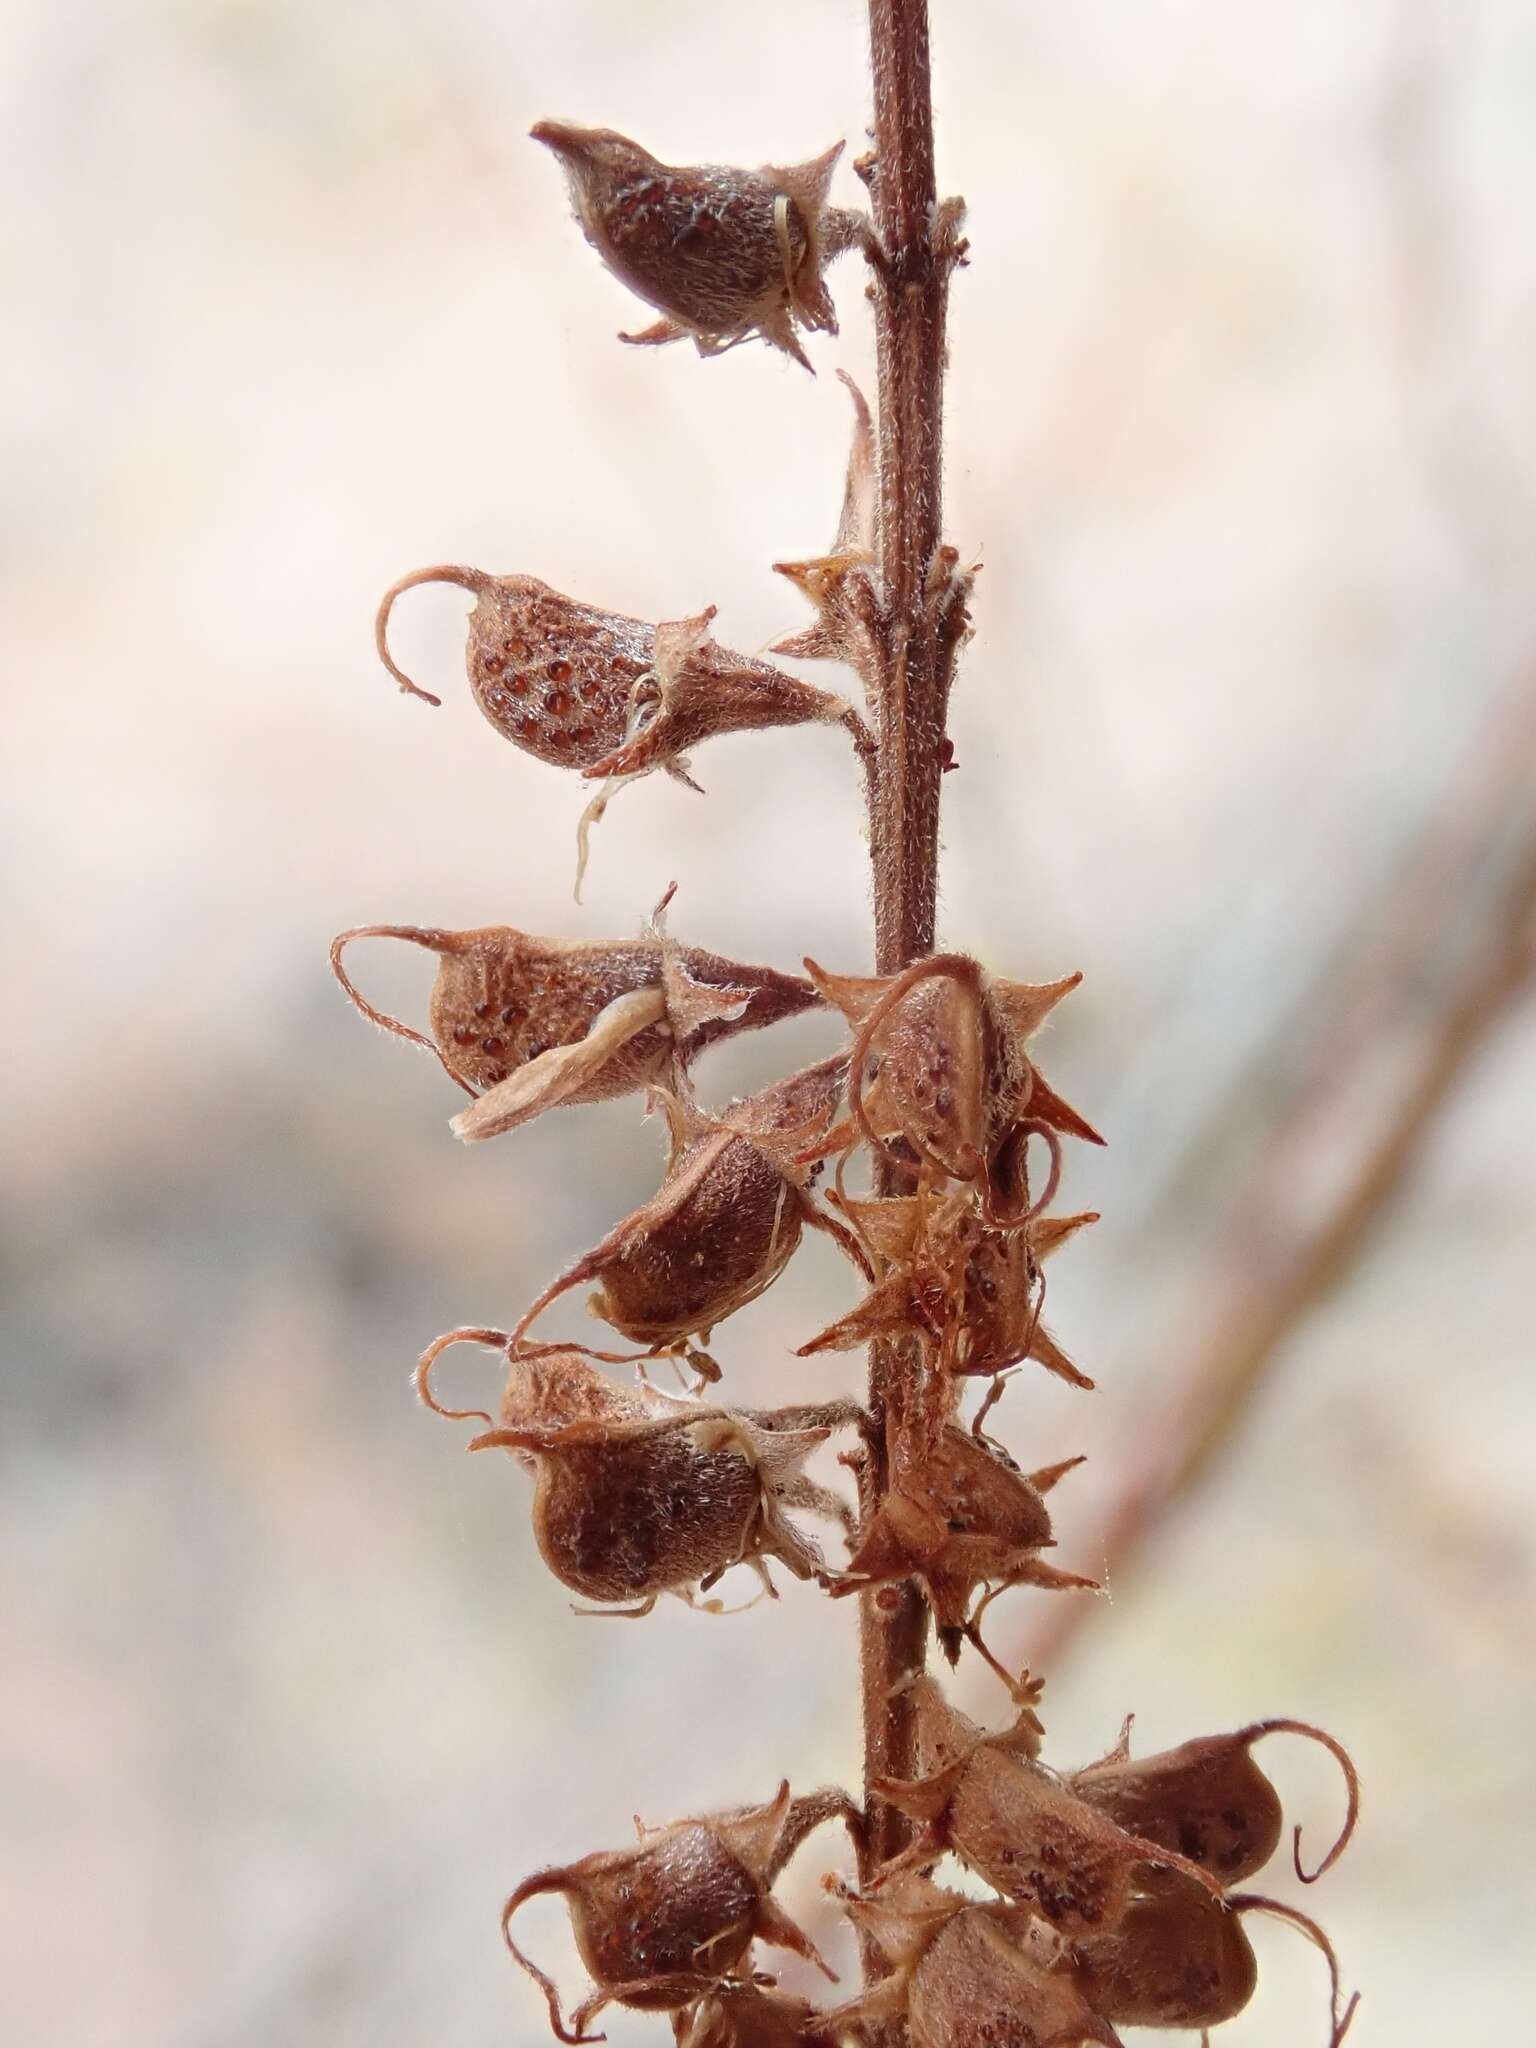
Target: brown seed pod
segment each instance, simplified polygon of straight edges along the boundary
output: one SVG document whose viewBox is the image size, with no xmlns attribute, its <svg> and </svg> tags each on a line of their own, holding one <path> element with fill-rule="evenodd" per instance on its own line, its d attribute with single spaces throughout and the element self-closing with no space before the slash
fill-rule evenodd
<svg viewBox="0 0 1536 2048">
<path fill-rule="evenodd" d="M 1263 1911 L 1289 1921 L 1315 1943 L 1328 1961 L 1332 1986 L 1330 2048 L 1338 2048 L 1354 2014 L 1355 1999 L 1341 2013 L 1338 1963 L 1325 1934 L 1308 1917 L 1277 1901 L 1241 1893 L 1218 1900 L 1178 1870 L 1147 1872 L 1113 1932 L 1073 1944 L 1072 1959 L 1083 1994 L 1092 2009 L 1118 2024 L 1203 2030 L 1225 2023 L 1246 2008 L 1257 1985 L 1258 1964 L 1240 1918 L 1247 1911 Z"/>
<path fill-rule="evenodd" d="M 466 1139 L 485 1138 L 514 1128 L 552 1107 L 607 1099 L 655 1084 L 708 1045 L 804 1010 L 821 1000 L 809 982 L 670 941 L 657 929 L 642 939 L 587 942 L 537 937 L 503 925 L 460 931 L 377 924 L 340 933 L 330 949 L 333 971 L 350 1000 L 371 1022 L 435 1052 L 448 1075 L 479 1100 L 453 1126 Z M 354 987 L 341 962 L 346 946 L 366 936 L 406 940 L 437 955 L 440 963 L 429 1003 L 429 1038 L 373 1007 Z"/>
<path fill-rule="evenodd" d="M 380 658 L 404 690 L 436 705 L 442 700 L 417 686 L 393 661 L 387 642 L 389 615 L 400 594 L 425 582 L 450 582 L 469 590 L 477 600 L 468 622 L 467 667 L 473 695 L 484 716 L 504 738 L 543 761 L 594 777 L 622 777 L 663 768 L 687 781 L 684 748 L 723 733 L 813 722 L 855 720 L 845 700 L 801 682 L 771 664 L 724 649 L 708 635 L 714 607 L 690 619 L 653 625 L 567 598 L 534 576 L 495 576 L 460 565 L 439 565 L 404 576 L 385 594 L 376 619 L 376 642 Z"/>
<path fill-rule="evenodd" d="M 979 1183 L 990 1222 L 1021 1222 L 1047 1208 L 1057 1185 L 1060 1132 L 1103 1140 L 1040 1081 L 1024 1047 L 1057 1003 L 1080 982 L 1080 974 L 1046 986 L 1015 983 L 990 976 L 969 956 L 945 953 L 918 962 L 898 975 L 872 978 L 830 975 L 809 959 L 805 967 L 830 1003 L 841 1010 L 855 1030 L 850 1050 L 850 1118 L 827 1137 L 829 1151 L 863 1140 L 888 1153 L 887 1140 L 899 1139 L 924 1167 L 946 1178 Z M 1025 1148 L 1031 1134 L 1043 1139 L 1052 1159 L 1046 1187 L 1031 1199 L 1024 1172 Z"/>
<path fill-rule="evenodd" d="M 674 1097 L 660 1096 L 671 1129 L 672 1155 L 661 1189 L 548 1287 L 524 1314 L 512 1336 L 519 1341 L 539 1313 L 559 1295 L 590 1279 L 600 1283 L 589 1305 L 628 1339 L 657 1349 L 674 1346 L 696 1335 L 706 1344 L 711 1327 L 761 1294 L 787 1265 L 807 1222 L 844 1240 L 847 1233 L 809 1199 L 807 1171 L 795 1163 L 797 1153 L 831 1118 L 847 1072 L 843 1060 L 831 1059 L 788 1077 L 712 1118 Z"/>
<path fill-rule="evenodd" d="M 1358 1817 L 1358 1777 L 1347 1751 L 1327 1732 L 1297 1720 L 1271 1718 L 1226 1735 L 1194 1739 L 1165 1752 L 1133 1760 L 1129 1752 L 1129 1720 L 1115 1749 L 1100 1761 L 1070 1776 L 1071 1789 L 1129 1832 L 1177 1850 L 1230 1885 L 1253 1875 L 1268 1862 L 1280 1839 L 1283 1818 L 1278 1795 L 1251 1755 L 1255 1744 L 1270 1734 L 1293 1733 L 1321 1743 L 1338 1761 L 1346 1779 L 1347 1813 L 1339 1836 L 1317 1869 L 1309 1874 L 1300 1865 L 1300 1827 L 1294 1830 L 1293 1859 L 1298 1878 L 1313 1883 L 1337 1862 L 1352 1837 Z"/>
<path fill-rule="evenodd" d="M 835 2038 L 823 2025 L 824 2016 L 804 2000 L 756 1979 L 722 1982 L 691 2007 L 673 2014 L 672 2024 L 677 2048 L 836 2048 Z"/>
<path fill-rule="evenodd" d="M 577 221 L 611 274 L 664 316 L 644 332 L 619 337 L 632 344 L 657 345 L 691 336 L 701 355 L 715 355 L 757 334 L 810 370 L 795 325 L 836 335 L 837 318 L 822 276 L 824 266 L 860 238 L 864 216 L 826 205 L 831 176 L 844 145 L 839 143 L 816 159 L 796 167 L 668 166 L 616 132 L 545 119 L 529 132 L 557 155 L 566 173 Z"/>
<path fill-rule="evenodd" d="M 787 1518 L 792 1507 L 849 1522 L 847 1503 L 804 1477 L 801 1465 L 833 1429 L 859 1419 L 862 1411 L 849 1401 L 773 1411 L 737 1410 L 668 1395 L 646 1384 L 619 1385 L 580 1351 L 554 1347 L 513 1356 L 498 1425 L 475 1437 L 469 1449 L 504 1448 L 535 1474 L 532 1520 L 541 1555 L 560 1582 L 590 1601 L 632 1604 L 606 1610 L 632 1616 L 647 1614 L 664 1592 L 689 1601 L 737 1563 L 751 1565 L 773 1595 L 765 1560 L 775 1556 L 800 1580 L 823 1576 L 821 1552 Z M 439 1415 L 492 1422 L 485 1411 L 445 1409 L 432 1393 L 431 1374 L 438 1356 L 454 1342 L 475 1341 L 507 1349 L 504 1333 L 477 1329 L 451 1332 L 428 1348 L 418 1365 L 415 1384 L 423 1401 Z"/>
<path fill-rule="evenodd" d="M 847 1905 L 850 1918 L 881 1950 L 891 1969 L 859 1999 L 827 2016 L 832 2024 L 872 2024 L 905 2018 L 913 2048 L 1074 2048 L 1089 2040 L 1121 2048 L 1109 2021 L 1085 2001 L 1070 1967 L 1053 1967 L 1054 1955 L 1035 1938 L 1042 1926 L 1025 1907 L 978 1903 L 908 1874 L 874 1897 L 855 1898 Z"/>
<path fill-rule="evenodd" d="M 1108 1931 L 1119 1922 L 1143 1865 L 1182 1870 L 1219 1896 L 1220 1882 L 1175 1852 L 1125 1832 L 1037 1762 L 1041 1724 L 1027 1705 L 1012 1729 L 990 1736 L 948 1704 L 933 1679 L 922 1677 L 913 1686 L 921 1777 L 915 1782 L 880 1780 L 873 1789 L 924 1825 L 924 1832 L 889 1870 L 921 1864 L 947 1847 L 1004 1896 L 1027 1904 L 1061 1933 L 1071 1936 Z"/>
<path fill-rule="evenodd" d="M 938 1195 L 925 1188 L 918 1195 L 860 1202 L 844 1198 L 837 1203 L 868 1252 L 878 1277 L 869 1295 L 851 1312 L 800 1348 L 798 1356 L 862 1346 L 880 1335 L 916 1330 L 926 1341 L 931 1357 L 947 1375 L 994 1377 L 1028 1358 L 1077 1387 L 1091 1389 L 1095 1382 L 1079 1371 L 1039 1320 L 1043 1289 L 1041 1262 L 1077 1230 L 1097 1220 L 1095 1212 L 1055 1218 L 1040 1216 L 1012 1226 L 991 1225 L 967 1188 L 951 1186 Z"/>
<path fill-rule="evenodd" d="M 829 1788 L 792 1801 L 787 1782 L 765 1806 L 679 1821 L 642 1833 L 638 1847 L 589 1855 L 574 1865 L 536 1872 L 513 1892 L 502 1913 L 503 1932 L 512 1955 L 545 1993 L 554 2033 L 565 2043 L 603 2039 L 585 2032 L 586 2022 L 611 2001 L 646 2010 L 679 2010 L 705 1997 L 740 1966 L 755 1939 L 793 1951 L 833 1976 L 801 1930 L 779 1909 L 769 1890 L 776 1876 L 811 1829 L 836 1816 L 853 1825 L 854 1811 L 845 1794 Z M 578 1948 L 596 1988 L 566 2026 L 554 1982 L 513 1943 L 509 1926 L 515 1912 L 530 1898 L 551 1892 L 566 1897 Z"/>
<path fill-rule="evenodd" d="M 1001 1446 L 949 1424 L 932 1446 L 918 1452 L 900 1446 L 890 1485 L 847 1568 L 831 1590 L 841 1595 L 916 1577 L 928 1598 L 940 1644 L 952 1665 L 957 1661 L 962 1640 L 970 1640 L 999 1671 L 982 1643 L 972 1613 L 973 1595 L 984 1585 L 1030 1584 L 1051 1589 L 1094 1589 L 1095 1581 L 1047 1565 L 1038 1554 L 1055 1543 L 1043 1496 L 1079 1459 L 1025 1476 Z"/>
</svg>

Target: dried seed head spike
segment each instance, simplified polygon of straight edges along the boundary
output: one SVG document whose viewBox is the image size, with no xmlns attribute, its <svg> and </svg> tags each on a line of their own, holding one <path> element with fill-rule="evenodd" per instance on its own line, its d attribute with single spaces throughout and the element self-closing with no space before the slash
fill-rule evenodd
<svg viewBox="0 0 1536 2048">
<path fill-rule="evenodd" d="M 566 173 L 577 221 L 611 274 L 664 316 L 653 327 L 624 340 L 654 345 L 691 336 L 701 356 L 719 353 L 757 334 L 810 370 L 795 323 L 836 334 L 835 313 L 822 276 L 825 265 L 859 239 L 864 217 L 826 204 L 840 143 L 809 163 L 792 167 L 669 166 L 622 134 L 545 119 L 529 132 L 557 155 Z"/>
<path fill-rule="evenodd" d="M 831 1227 L 798 1184 L 806 1177 L 779 1156 L 779 1148 L 830 1117 L 843 1084 L 844 1063 L 834 1058 L 802 1071 L 730 1108 L 718 1121 L 662 1096 L 673 1129 L 673 1158 L 657 1195 L 617 1225 L 600 1243 L 552 1282 L 522 1316 L 513 1334 L 517 1341 L 555 1298 L 587 1280 L 597 1281 L 594 1310 L 631 1341 L 661 1349 L 699 1337 L 764 1291 L 777 1278 L 798 1245 L 803 1226 Z"/>
<path fill-rule="evenodd" d="M 1268 1862 L 1279 1842 L 1283 1821 L 1280 1797 L 1251 1754 L 1254 1745 L 1271 1733 L 1295 1733 L 1319 1742 L 1337 1759 L 1344 1774 L 1348 1799 L 1345 1821 L 1335 1844 L 1310 1878 L 1299 1867 L 1299 1828 L 1292 1844 L 1299 1877 L 1311 1883 L 1331 1868 L 1350 1841 L 1358 1816 L 1358 1780 L 1351 1758 L 1334 1738 L 1307 1723 L 1271 1718 L 1226 1735 L 1197 1738 L 1166 1751 L 1136 1759 L 1117 1753 L 1072 1775 L 1072 1789 L 1131 1832 L 1177 1848 L 1231 1885 L 1251 1876 Z"/>
<path fill-rule="evenodd" d="M 922 1677 L 910 1688 L 916 1717 L 921 1778 L 911 1783 L 881 1779 L 872 1789 L 925 1826 L 911 1854 L 944 1845 L 1004 1895 L 1028 1904 L 1066 1936 L 1103 1932 L 1114 1928 L 1132 1895 L 1134 1875 L 1142 1865 L 1181 1870 L 1219 1897 L 1220 1882 L 1192 1861 L 1160 1844 L 1127 1833 L 1032 1759 L 1039 1722 L 1030 1714 L 1000 1736 L 989 1736 L 949 1705 L 932 1678 Z"/>
<path fill-rule="evenodd" d="M 737 1971 L 755 1939 L 792 1950 L 833 1976 L 804 1934 L 773 1901 L 769 1886 L 802 1833 L 802 1802 L 793 1801 L 786 1782 L 764 1807 L 681 1820 L 647 1833 L 635 1848 L 592 1854 L 571 1866 L 540 1871 L 517 1888 L 503 1909 L 502 1926 L 508 1949 L 545 1994 L 555 2034 L 564 2042 L 588 2040 L 583 2023 L 610 1999 L 642 2010 L 677 2010 L 690 2004 Z M 580 1955 L 594 1982 L 595 1994 L 574 2014 L 575 2032 L 566 2028 L 554 1982 L 515 1945 L 510 1930 L 511 1918 L 528 1899 L 553 1892 L 565 1897 Z M 828 1818 L 825 1793 L 807 1796 L 819 1818 Z"/>
<path fill-rule="evenodd" d="M 1341 2012 L 1342 1985 L 1336 1954 L 1327 1936 L 1315 1921 L 1294 1907 L 1268 1897 L 1254 1894 L 1234 1894 L 1226 1901 L 1231 1913 L 1236 1916 L 1248 1911 L 1257 1911 L 1282 1919 L 1297 1928 L 1320 1950 L 1328 1964 L 1331 1986 L 1331 2033 L 1328 2048 L 1339 2048 L 1351 2025 L 1360 2000 L 1359 1992 L 1353 1993 Z"/>
<path fill-rule="evenodd" d="M 453 1080 L 479 1100 L 453 1126 L 464 1140 L 484 1139 L 513 1129 L 552 1107 L 603 1100 L 646 1087 L 709 1045 L 815 1006 L 821 997 L 808 981 L 681 944 L 658 932 L 637 940 L 578 941 L 541 938 L 501 925 L 466 931 L 379 924 L 343 932 L 332 945 L 332 968 L 349 999 L 373 1022 L 433 1051 Z M 362 936 L 400 939 L 433 952 L 440 962 L 429 1004 L 430 1039 L 376 1009 L 358 992 L 342 965 L 343 949 Z"/>
</svg>

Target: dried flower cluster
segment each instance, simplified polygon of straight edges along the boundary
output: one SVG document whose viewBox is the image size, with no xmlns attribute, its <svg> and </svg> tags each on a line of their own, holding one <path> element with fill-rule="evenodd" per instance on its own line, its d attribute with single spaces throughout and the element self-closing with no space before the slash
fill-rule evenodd
<svg viewBox="0 0 1536 2048">
<path fill-rule="evenodd" d="M 499 1137 L 545 1111 L 635 1093 L 664 1118 L 670 1150 L 655 1193 L 549 1283 L 505 1329 L 455 1329 L 422 1355 L 416 1387 L 437 1414 L 483 1425 L 468 1447 L 504 1450 L 533 1477 L 533 1536 L 550 1571 L 595 1612 L 644 1617 L 664 1594 L 717 1613 L 716 1584 L 740 1564 L 777 1598 L 771 1565 L 830 1597 L 858 1596 L 869 1630 L 913 1599 L 952 1666 L 969 1648 L 1008 1684 L 1017 1719 L 990 1735 L 951 1706 L 917 1653 L 878 1694 L 909 1735 L 910 1773 L 872 1772 L 863 1806 L 836 1788 L 642 1829 L 638 1844 L 529 1876 L 506 1902 L 507 1944 L 545 1994 L 557 2038 L 577 2043 L 608 2004 L 666 2013 L 682 2048 L 771 2048 L 859 2040 L 934 2048 L 1052 2048 L 1115 2040 L 1119 2024 L 1209 2030 L 1243 2009 L 1257 1978 L 1243 1918 L 1259 1910 L 1289 1919 L 1325 1951 L 1332 1974 L 1332 2048 L 1350 2023 L 1327 1938 L 1295 1907 L 1238 1890 L 1278 1848 L 1281 1804 L 1251 1752 L 1275 1731 L 1317 1738 L 1341 1761 L 1350 1802 L 1344 1828 L 1310 1883 L 1339 1856 L 1356 1824 L 1356 1774 L 1331 1736 L 1279 1719 L 1134 1760 L 1127 1743 L 1075 1773 L 1043 1763 L 1039 1681 L 1011 1674 L 982 1640 L 985 1610 L 1012 1587 L 1081 1592 L 1095 1581 L 1055 1564 L 1047 1497 L 1078 1459 L 1027 1472 L 982 1428 L 1008 1377 L 1030 1362 L 1081 1390 L 1093 1387 L 1043 1324 L 1044 1260 L 1095 1217 L 1055 1209 L 1066 1141 L 1103 1142 L 1038 1070 L 1034 1037 L 1080 977 L 1026 984 L 930 946 L 878 975 L 746 965 L 676 940 L 662 903 L 638 939 L 548 940 L 513 929 L 362 925 L 335 940 L 332 967 L 363 1015 L 432 1051 L 470 1101 L 452 1121 L 463 1140 Z M 817 608 L 817 623 L 776 651 L 844 662 L 861 684 L 861 708 L 710 638 L 711 613 L 655 626 L 564 597 L 539 579 L 440 566 L 405 577 L 383 599 L 376 635 L 385 666 L 417 696 L 386 647 L 390 607 L 414 583 L 448 580 L 470 590 L 469 683 L 487 720 L 524 752 L 603 784 L 591 819 L 616 782 L 661 768 L 688 781 L 687 750 L 718 734 L 836 719 L 854 736 L 867 778 L 876 867 L 932 897 L 917 854 L 901 851 L 898 769 L 916 759 L 934 783 L 950 761 L 940 721 L 914 741 L 901 707 L 918 630 L 940 710 L 966 632 L 972 578 L 951 546 L 935 547 L 905 620 L 898 616 L 890 467 L 904 447 L 898 422 L 876 458 L 874 418 L 855 389 L 855 437 L 843 514 L 829 554 L 780 566 Z M 668 167 L 622 135 L 545 120 L 532 133 L 562 160 L 583 232 L 615 275 L 663 316 L 639 341 L 691 337 L 707 356 L 754 336 L 806 362 L 798 331 L 837 332 L 823 266 L 856 242 L 869 254 L 884 347 L 900 340 L 892 279 L 920 261 L 938 298 L 959 255 L 957 203 L 933 206 L 905 252 L 880 235 L 882 165 L 869 165 L 876 221 L 827 203 L 837 149 L 796 170 Z M 871 1397 L 762 1411 L 730 1403 L 714 1333 L 783 1274 L 807 1228 L 828 1233 L 854 1268 L 860 1297 L 802 1355 L 876 1347 Z M 810 1830 L 835 1817 L 854 1841 L 859 1883 L 837 1886 L 871 1969 L 861 1993 L 825 2011 L 783 1991 L 756 1966 L 759 1943 L 823 1964 L 772 1888 Z M 694 1072 L 709 1045 L 819 1004 L 845 1022 L 843 1049 L 740 1100 L 709 1107 Z M 342 965 L 349 944 L 384 936 L 437 956 L 425 1032 L 373 1009 Z M 526 1900 L 562 1896 L 593 1988 L 572 2010 L 509 1931 Z M 508 1372 L 499 1413 L 444 1407 L 432 1383 L 438 1357 L 460 1341 L 499 1351 Z M 577 1287 L 629 1352 L 537 1341 L 534 1322 Z M 807 1460 L 841 1432 L 856 1501 L 807 1476 Z M 989 1902 L 941 1888 L 931 1873 L 950 1855 L 992 1890 Z M 661 1392 L 647 1368 L 665 1357 L 692 1392 Z M 840 1562 L 802 1524 L 809 1515 L 846 1539 Z"/>
</svg>

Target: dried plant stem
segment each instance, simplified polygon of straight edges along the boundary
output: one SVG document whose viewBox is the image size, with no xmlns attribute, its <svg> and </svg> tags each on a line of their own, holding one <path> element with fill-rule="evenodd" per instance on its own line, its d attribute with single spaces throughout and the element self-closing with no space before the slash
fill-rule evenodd
<svg viewBox="0 0 1536 2048">
<path fill-rule="evenodd" d="M 940 219 L 935 181 L 926 0 L 869 0 L 875 112 L 873 157 L 860 166 L 872 192 L 874 233 L 870 254 L 879 361 L 878 518 L 882 656 L 877 721 L 878 764 L 871 813 L 877 973 L 891 974 L 932 951 L 935 933 L 939 805 L 948 689 L 957 634 L 953 611 L 935 585 L 940 555 L 942 406 L 948 277 L 957 253 Z M 862 1599 L 861 1646 L 868 1823 L 866 1855 L 871 1867 L 905 1847 L 911 1824 L 867 1789 L 873 1779 L 915 1775 L 914 1723 L 902 1684 L 926 1663 L 927 1608 L 914 1583 Z M 861 1504 L 868 1515 L 885 1492 L 893 1447 L 908 1412 L 921 1361 L 914 1342 L 888 1341 L 872 1346 L 868 1387 L 873 1428 Z"/>
</svg>

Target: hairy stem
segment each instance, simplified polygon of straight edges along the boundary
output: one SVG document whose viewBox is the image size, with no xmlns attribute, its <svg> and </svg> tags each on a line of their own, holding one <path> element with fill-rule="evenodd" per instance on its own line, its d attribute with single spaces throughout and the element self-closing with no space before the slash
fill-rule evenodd
<svg viewBox="0 0 1536 2048">
<path fill-rule="evenodd" d="M 937 207 L 926 0 L 869 0 L 875 112 L 873 156 L 860 167 L 872 191 L 874 230 L 870 254 L 879 361 L 878 528 L 882 605 L 876 777 L 870 812 L 877 972 L 890 975 L 933 950 L 935 930 L 939 808 L 947 698 L 958 628 L 941 549 L 942 397 L 948 279 L 956 254 L 949 222 Z M 906 1845 L 910 1823 L 868 1788 L 880 1777 L 907 1778 L 916 1770 L 913 1715 L 902 1685 L 926 1663 L 926 1604 L 911 1582 L 862 1601 L 861 1642 L 867 1815 L 866 1863 L 876 1865 Z M 915 1343 L 893 1339 L 871 1347 L 869 1391 L 872 1425 L 861 1507 L 867 1518 L 882 1498 L 922 1365 Z M 904 2040 L 904 2027 L 894 2026 L 884 2039 Z"/>
</svg>

